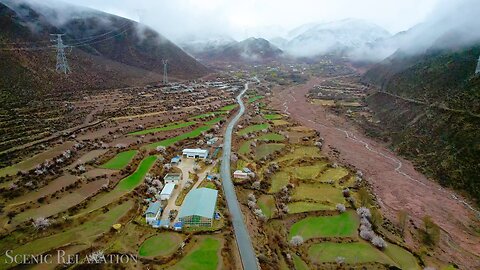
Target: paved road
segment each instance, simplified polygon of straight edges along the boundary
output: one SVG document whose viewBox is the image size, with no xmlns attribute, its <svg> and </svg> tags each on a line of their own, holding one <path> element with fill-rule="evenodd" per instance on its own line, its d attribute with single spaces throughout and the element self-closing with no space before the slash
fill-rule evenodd
<svg viewBox="0 0 480 270">
<path fill-rule="evenodd" d="M 221 169 L 220 173 L 223 180 L 223 188 L 229 210 L 232 220 L 234 231 L 242 262 L 243 268 L 245 270 L 253 270 L 258 269 L 257 259 L 246 227 L 240 207 L 231 178 L 230 164 L 231 146 L 232 133 L 238 121 L 245 111 L 245 107 L 241 99 L 243 95 L 248 89 L 248 83 L 246 83 L 245 88 L 237 97 L 237 101 L 240 106 L 240 110 L 228 125 L 225 133 Z"/>
</svg>

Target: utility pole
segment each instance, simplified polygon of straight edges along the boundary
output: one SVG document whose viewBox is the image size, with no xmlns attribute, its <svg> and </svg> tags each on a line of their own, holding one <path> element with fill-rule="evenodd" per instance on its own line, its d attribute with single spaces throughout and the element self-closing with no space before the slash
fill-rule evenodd
<svg viewBox="0 0 480 270">
<path fill-rule="evenodd" d="M 63 44 L 62 36 L 66 34 L 52 34 L 50 35 L 55 37 L 55 39 L 51 40 L 53 42 L 56 49 L 57 54 L 56 59 L 56 71 L 60 73 L 61 72 L 65 74 L 66 74 L 71 72 L 68 64 L 64 49 L 68 47 Z"/>
<path fill-rule="evenodd" d="M 162 60 L 163 66 L 164 66 L 163 77 L 163 84 L 168 84 L 168 76 L 167 72 L 168 60 L 164 60 L 166 59 Z"/>
</svg>

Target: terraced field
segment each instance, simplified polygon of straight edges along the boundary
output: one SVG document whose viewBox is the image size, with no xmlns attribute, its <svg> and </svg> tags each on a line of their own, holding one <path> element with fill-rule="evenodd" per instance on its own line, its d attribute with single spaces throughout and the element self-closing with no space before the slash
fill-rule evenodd
<svg viewBox="0 0 480 270">
<path fill-rule="evenodd" d="M 348 211 L 347 212 L 333 216 L 326 216 L 308 217 L 299 221 L 292 225 L 289 232 L 289 236 L 290 240 L 294 236 L 298 235 L 302 236 L 304 240 L 321 237 L 351 237 L 356 235 L 359 224 L 359 220 L 355 213 Z"/>
<path fill-rule="evenodd" d="M 114 157 L 110 160 L 101 166 L 101 168 L 116 170 L 120 170 L 124 168 L 131 162 L 134 157 L 138 152 L 138 150 L 130 150 L 128 151 L 120 152 Z"/>
<path fill-rule="evenodd" d="M 148 129 L 130 133 L 128 134 L 131 135 L 136 136 L 149 134 L 158 132 L 169 131 L 182 128 L 191 126 L 196 124 L 196 122 L 192 121 L 188 122 L 185 122 L 173 123 L 165 125 L 165 126 Z"/>
</svg>

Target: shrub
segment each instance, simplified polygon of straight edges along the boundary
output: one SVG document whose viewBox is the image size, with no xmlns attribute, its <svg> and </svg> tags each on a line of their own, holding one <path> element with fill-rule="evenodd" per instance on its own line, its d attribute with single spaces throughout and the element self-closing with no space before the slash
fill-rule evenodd
<svg viewBox="0 0 480 270">
<path fill-rule="evenodd" d="M 370 218 L 371 216 L 370 210 L 368 208 L 364 207 L 361 207 L 357 209 L 357 213 L 360 217 L 365 218 Z"/>
<path fill-rule="evenodd" d="M 345 212 L 346 210 L 346 209 L 345 205 L 341 204 L 337 204 L 336 207 L 337 210 L 341 213 Z"/>
<path fill-rule="evenodd" d="M 387 243 L 379 236 L 375 236 L 371 239 L 371 243 L 378 248 L 382 249 L 387 247 Z"/>
<path fill-rule="evenodd" d="M 304 243 L 304 240 L 302 236 L 298 235 L 295 236 L 294 235 L 290 241 L 290 244 L 294 246 L 298 246 Z"/>
</svg>

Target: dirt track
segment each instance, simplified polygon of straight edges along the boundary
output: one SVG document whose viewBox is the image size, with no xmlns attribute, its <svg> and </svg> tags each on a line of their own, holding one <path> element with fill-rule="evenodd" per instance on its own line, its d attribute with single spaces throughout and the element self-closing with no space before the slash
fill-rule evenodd
<svg viewBox="0 0 480 270">
<path fill-rule="evenodd" d="M 480 235 L 474 232 L 473 227 L 480 227 L 480 222 L 473 210 L 464 205 L 461 198 L 452 196 L 453 192 L 428 179 L 423 175 L 415 170 L 411 163 L 397 156 L 383 145 L 367 138 L 343 119 L 328 112 L 322 106 L 311 104 L 306 101 L 305 95 L 312 86 L 326 79 L 316 78 L 303 85 L 290 87 L 285 89 L 274 89 L 274 94 L 272 100 L 272 106 L 280 110 L 307 127 L 320 131 L 325 140 L 324 152 L 327 154 L 333 148 L 340 152 L 339 159 L 341 163 L 352 165 L 363 172 L 365 177 L 371 184 L 384 214 L 389 219 L 396 223 L 398 210 L 406 210 L 417 226 L 421 227 L 421 219 L 428 214 L 443 230 L 440 247 L 436 251 L 435 256 L 445 262 L 454 262 L 463 269 L 480 269 Z M 407 243 L 412 247 L 416 246 L 410 237 L 407 237 Z"/>
</svg>

